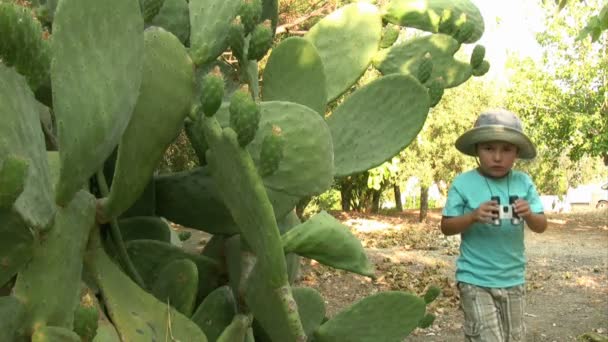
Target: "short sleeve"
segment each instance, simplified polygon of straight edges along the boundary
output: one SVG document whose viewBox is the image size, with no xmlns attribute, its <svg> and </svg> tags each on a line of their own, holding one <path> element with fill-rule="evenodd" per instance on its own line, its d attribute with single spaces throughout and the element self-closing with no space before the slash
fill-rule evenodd
<svg viewBox="0 0 608 342">
<path fill-rule="evenodd" d="M 527 189 L 526 199 L 529 203 L 530 209 L 533 213 L 544 213 L 544 208 L 539 195 L 535 186 L 531 178 L 526 174 L 526 179 L 528 183 L 527 185 Z"/>
<path fill-rule="evenodd" d="M 464 199 L 458 190 L 455 183 L 449 188 L 448 194 L 445 205 L 443 210 L 442 215 L 448 217 L 453 217 L 460 216 L 464 214 L 465 203 Z"/>
</svg>

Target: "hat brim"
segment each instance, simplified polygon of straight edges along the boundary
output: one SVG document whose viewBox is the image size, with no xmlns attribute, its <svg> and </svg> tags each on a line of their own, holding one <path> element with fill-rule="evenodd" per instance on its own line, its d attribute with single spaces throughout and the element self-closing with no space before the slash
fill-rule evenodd
<svg viewBox="0 0 608 342">
<path fill-rule="evenodd" d="M 530 139 L 520 131 L 499 125 L 486 125 L 488 126 L 476 127 L 466 132 L 458 138 L 455 144 L 456 148 L 461 152 L 470 156 L 477 156 L 476 144 L 485 142 L 496 141 L 504 141 L 513 144 L 519 148 L 518 157 L 522 159 L 534 159 L 536 156 L 536 150 Z"/>
</svg>

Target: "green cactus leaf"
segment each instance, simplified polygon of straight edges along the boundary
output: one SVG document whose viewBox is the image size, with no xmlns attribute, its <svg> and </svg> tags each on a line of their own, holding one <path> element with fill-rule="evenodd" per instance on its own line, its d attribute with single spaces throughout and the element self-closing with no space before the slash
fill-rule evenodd
<svg viewBox="0 0 608 342">
<path fill-rule="evenodd" d="M 28 173 L 28 161 L 25 159 L 17 157 L 13 155 L 8 155 L 0 165 L 0 209 L 10 209 L 18 197 L 20 196 L 24 189 Z"/>
<path fill-rule="evenodd" d="M 144 191 L 166 149 L 178 135 L 182 128 L 184 120 L 188 114 L 193 97 L 194 77 L 192 62 L 183 46 L 174 35 L 161 28 L 153 27 L 146 30 L 144 34 L 144 62 L 140 92 L 134 112 L 119 144 L 116 164 L 109 196 L 102 203 L 102 208 L 107 217 L 117 217 L 129 208 Z"/>
<path fill-rule="evenodd" d="M 140 89 L 143 60 L 143 21 L 137 1 L 110 0 L 101 2 L 93 0 L 61 0 L 58 5 L 53 25 L 53 59 L 51 65 L 54 111 L 57 119 L 59 151 L 61 160 L 60 179 L 56 189 L 56 202 L 64 207 L 73 196 L 103 164 L 118 143 L 130 120 Z"/>
<path fill-rule="evenodd" d="M 213 180 L 207 167 L 155 176 L 156 198 L 156 211 L 158 215 L 166 218 L 171 221 L 187 227 L 202 230 L 214 234 L 222 234 L 231 235 L 239 231 L 222 199 L 218 188 Z"/>
<path fill-rule="evenodd" d="M 271 20 L 272 33 L 275 33 L 278 22 L 278 0 L 262 0 L 262 11 L 261 22 L 267 19 Z"/>
<path fill-rule="evenodd" d="M 274 48 L 268 59 L 264 72 L 264 85 L 262 95 L 263 101 L 287 101 L 302 104 L 316 111 L 324 117 L 327 100 L 326 79 L 322 60 L 314 45 L 304 38 L 296 37 L 291 37 L 284 40 Z"/>
<path fill-rule="evenodd" d="M 273 210 L 260 177 L 249 153 L 239 145 L 237 135 L 230 127 L 222 129 L 216 119 L 204 117 L 205 129 L 205 135 L 210 146 L 207 156 L 212 176 L 221 194 L 223 201 L 227 206 L 242 235 L 258 258 L 258 264 L 268 283 L 272 286 L 280 286 L 287 282 L 286 275 L 286 267 L 280 241 L 280 237 Z"/>
<path fill-rule="evenodd" d="M 327 93 L 329 101 L 334 100 L 352 86 L 366 70 L 378 49 L 382 33 L 382 22 L 380 12 L 377 7 L 371 4 L 361 2 L 347 5 L 328 15 L 312 27 L 305 37 L 315 45 L 323 62 L 327 83 Z"/>
<path fill-rule="evenodd" d="M 441 32 L 446 20 L 458 21 L 461 18 L 465 18 L 460 22 L 456 22 L 451 25 L 457 28 L 465 22 L 473 24 L 473 31 L 470 37 L 464 43 L 471 43 L 480 39 L 484 31 L 484 22 L 479 10 L 471 0 L 427 0 L 423 2 L 415 0 L 391 0 L 385 11 L 384 19 L 389 22 L 403 26 L 416 28 L 422 30 L 434 33 Z M 456 29 L 452 34 L 458 34 Z"/>
<path fill-rule="evenodd" d="M 395 155 L 409 144 L 416 136 L 423 126 L 429 110 L 429 99 L 426 88 L 421 85 L 413 76 L 394 74 L 377 79 L 357 90 L 340 105 L 336 109 L 327 121 L 331 131 L 334 147 L 336 176 L 344 176 L 369 169 L 379 165 Z"/>
<path fill-rule="evenodd" d="M 430 53 L 433 67 L 429 81 L 439 77 L 443 78 L 446 88 L 455 87 L 463 83 L 471 77 L 472 73 L 472 66 L 467 62 L 463 62 L 455 59 L 453 55 L 457 52 L 460 46 L 458 42 L 448 35 L 442 34 L 434 34 L 412 39 L 395 45 L 384 53 L 378 54 L 374 60 L 374 66 L 385 75 L 396 73 L 417 75 L 420 66 L 425 60 L 424 56 L 427 52 Z"/>
<path fill-rule="evenodd" d="M 24 78 L 11 68 L 7 67 L 0 63 L 0 104 L 0 118 L 0 165 L 8 154 L 12 154 L 25 160 L 29 165 L 23 191 L 12 207 L 23 217 L 27 224 L 39 230 L 46 228 L 54 215 L 55 210 L 50 182 L 50 176 L 43 133 L 40 128 L 39 105 L 36 101 Z"/>
<path fill-rule="evenodd" d="M 203 331 L 206 335 L 209 341 L 216 341 L 217 339 L 231 322 L 236 313 L 236 303 L 230 287 L 226 286 L 221 286 L 209 294 L 202 302 L 190 319 L 197 324 Z"/>
<path fill-rule="evenodd" d="M 156 216 L 156 195 L 155 184 L 154 179 L 151 179 L 147 186 L 145 188 L 143 192 L 132 206 L 120 216 L 124 218 L 138 216 Z"/>
<path fill-rule="evenodd" d="M 302 256 L 319 261 L 321 263 L 337 268 L 357 273 L 366 276 L 373 277 L 374 273 L 373 265 L 369 261 L 359 240 L 350 232 L 349 228 L 324 211 L 317 214 L 302 224 L 285 233 L 282 238 L 285 253 L 295 253 Z"/>
<path fill-rule="evenodd" d="M 34 246 L 34 236 L 27 226 L 17 214 L 9 210 L 4 210 L 0 209 L 0 287 L 5 284 L 32 258 Z"/>
<path fill-rule="evenodd" d="M 23 326 L 31 333 L 36 327 L 44 325 L 72 328 L 74 311 L 79 302 L 80 285 L 83 263 L 84 252 L 90 232 L 95 223 L 95 197 L 85 191 L 79 191 L 68 206 L 58 209 L 53 226 L 48 235 L 44 236 L 34 250 L 33 259 L 20 271 L 12 294 L 27 306 L 27 315 L 23 322 Z"/>
<path fill-rule="evenodd" d="M 306 336 L 312 336 L 312 334 L 321 324 L 326 315 L 325 306 L 325 301 L 319 292 L 313 288 L 297 287 L 292 289 L 293 296 L 298 306 L 298 310 Z"/>
<path fill-rule="evenodd" d="M 221 276 L 221 270 L 218 261 L 203 256 L 191 254 L 178 247 L 171 244 L 153 240 L 134 240 L 126 243 L 127 251 L 134 264 L 141 276 L 145 284 L 154 284 L 158 277 L 158 271 L 164 266 L 172 261 L 186 258 L 191 260 L 197 265 L 199 281 L 198 299 L 203 298 L 218 286 L 219 279 Z"/>
<path fill-rule="evenodd" d="M 12 296 L 0 296 L 0 341 L 16 341 L 16 335 L 22 320 L 25 314 L 25 307 L 19 300 Z"/>
<path fill-rule="evenodd" d="M 64 327 L 48 326 L 43 326 L 36 329 L 32 336 L 31 341 L 34 342 L 81 342 L 81 338 L 76 333 L 69 329 Z"/>
<path fill-rule="evenodd" d="M 92 271 L 99 286 L 110 317 L 123 341 L 164 341 L 172 338 L 183 341 L 207 341 L 206 337 L 196 324 L 173 308 L 157 299 L 138 286 L 112 262 L 100 246 L 87 253 L 87 264 Z M 170 330 L 172 335 L 168 335 Z"/>
<path fill-rule="evenodd" d="M 286 260 L 289 283 L 292 284 L 296 281 L 299 275 L 300 269 L 300 261 L 301 257 L 294 253 L 287 253 L 285 256 Z M 276 220 L 281 234 L 285 234 L 286 232 L 301 224 L 301 222 L 294 209 L 292 211 L 281 219 Z"/>
<path fill-rule="evenodd" d="M 270 341 L 296 341 L 303 340 L 296 337 L 297 329 L 304 335 L 304 331 L 300 321 L 299 315 L 291 288 L 288 284 L 277 287 L 269 286 L 262 273 L 258 271 L 259 264 L 254 267 L 246 287 L 245 299 L 248 306 L 254 315 L 257 324 L 259 324 L 268 337 Z"/>
<path fill-rule="evenodd" d="M 284 140 L 284 146 L 283 157 L 279 165 L 279 169 L 271 175 L 262 178 L 267 189 L 271 189 L 291 196 L 300 197 L 319 194 L 327 190 L 332 184 L 334 175 L 332 138 L 326 123 L 318 113 L 305 106 L 290 102 L 272 101 L 261 103 L 261 118 L 255 139 L 247 147 L 255 163 L 259 165 L 259 158 L 264 137 L 272 130 L 272 125 L 280 126 Z M 228 113 L 224 104 L 215 116 L 223 126 L 227 126 Z M 278 217 L 283 217 L 291 208 L 282 214 L 276 213 Z"/>
<path fill-rule="evenodd" d="M 404 292 L 386 291 L 364 298 L 338 314 L 322 325 L 315 333 L 315 342 L 349 341 L 356 342 L 375 342 L 381 340 L 387 342 L 402 342 L 406 336 L 417 327 L 419 320 L 425 315 L 425 303 L 420 297 Z"/>
<path fill-rule="evenodd" d="M 121 342 L 119 335 L 114 325 L 103 315 L 100 319 L 98 323 L 97 333 L 92 342 Z"/>
<path fill-rule="evenodd" d="M 161 27 L 175 35 L 184 45 L 188 42 L 190 35 L 190 27 L 189 6 L 187 0 L 165 0 L 158 14 L 151 20 L 150 25 L 153 26 Z"/>
<path fill-rule="evenodd" d="M 216 59 L 228 46 L 227 39 L 229 27 L 231 22 L 236 15 L 241 1 L 239 0 L 189 0 L 189 10 L 191 30 L 190 42 L 192 58 L 196 65 L 203 65 Z"/>
<path fill-rule="evenodd" d="M 58 181 L 59 180 L 60 162 L 59 152 L 57 151 L 47 151 L 47 160 L 49 167 L 50 179 L 50 183 L 54 190 L 54 188 Z"/>
<path fill-rule="evenodd" d="M 159 217 L 153 216 L 135 216 L 117 220 L 124 241 L 139 240 L 147 239 L 165 242 L 169 243 L 171 239 L 171 229 L 165 220 Z"/>
<path fill-rule="evenodd" d="M 227 342 L 244 341 L 251 322 L 249 317 L 243 314 L 236 314 L 229 325 L 225 329 L 219 337 L 218 336 L 217 342 Z"/>
<path fill-rule="evenodd" d="M 164 0 L 139 0 L 140 8 L 145 23 L 148 23 L 158 14 L 164 3 Z"/>
<path fill-rule="evenodd" d="M 178 311 L 188 317 L 192 315 L 197 295 L 199 279 L 197 265 L 189 259 L 184 258 L 171 261 L 167 263 L 158 271 L 158 275 L 154 283 L 151 288 L 151 293 L 162 302 L 168 303 Z"/>
</svg>

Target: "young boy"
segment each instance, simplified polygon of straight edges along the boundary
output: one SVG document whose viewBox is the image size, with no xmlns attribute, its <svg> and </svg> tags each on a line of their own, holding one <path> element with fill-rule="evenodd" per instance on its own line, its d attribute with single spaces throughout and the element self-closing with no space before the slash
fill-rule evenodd
<svg viewBox="0 0 608 342">
<path fill-rule="evenodd" d="M 460 294 L 461 307 L 465 317 L 464 332 L 466 341 L 500 342 L 525 341 L 524 313 L 525 287 L 524 221 L 533 232 L 542 233 L 547 228 L 547 222 L 535 185 L 527 174 L 512 169 L 516 158 L 533 159 L 536 155 L 535 147 L 523 131 L 521 122 L 513 113 L 503 110 L 483 112 L 478 118 L 473 128 L 458 138 L 455 145 L 460 152 L 478 158 L 478 168 L 458 175 L 452 182 L 444 209 L 441 224 L 442 233 L 446 235 L 461 234 L 460 254 L 457 263 L 456 278 Z"/>
</svg>

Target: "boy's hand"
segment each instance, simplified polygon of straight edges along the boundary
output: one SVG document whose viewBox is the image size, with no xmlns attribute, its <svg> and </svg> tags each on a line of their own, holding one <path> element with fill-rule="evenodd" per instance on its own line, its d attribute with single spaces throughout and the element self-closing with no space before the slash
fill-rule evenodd
<svg viewBox="0 0 608 342">
<path fill-rule="evenodd" d="M 531 215 L 532 213 L 530 209 L 529 202 L 524 199 L 517 199 L 514 203 L 513 211 L 521 218 L 525 218 Z"/>
<path fill-rule="evenodd" d="M 487 223 L 491 223 L 493 219 L 497 218 L 498 211 L 500 210 L 498 203 L 495 201 L 489 201 L 481 204 L 476 210 L 472 212 L 474 222 Z"/>
</svg>

